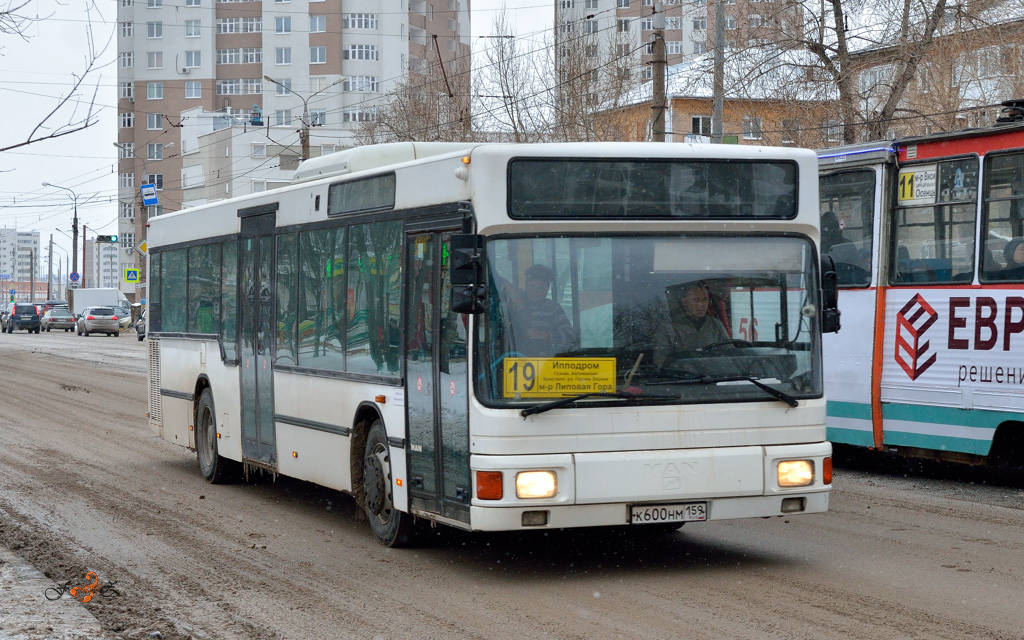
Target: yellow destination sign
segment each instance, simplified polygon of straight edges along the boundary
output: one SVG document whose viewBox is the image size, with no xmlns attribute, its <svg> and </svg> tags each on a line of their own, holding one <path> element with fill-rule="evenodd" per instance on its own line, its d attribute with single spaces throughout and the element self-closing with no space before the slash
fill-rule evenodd
<svg viewBox="0 0 1024 640">
<path fill-rule="evenodd" d="M 504 358 L 503 363 L 504 378 L 503 387 L 503 395 L 508 398 L 515 397 L 564 397 L 584 393 L 613 392 L 616 388 L 616 358 Z"/>
</svg>

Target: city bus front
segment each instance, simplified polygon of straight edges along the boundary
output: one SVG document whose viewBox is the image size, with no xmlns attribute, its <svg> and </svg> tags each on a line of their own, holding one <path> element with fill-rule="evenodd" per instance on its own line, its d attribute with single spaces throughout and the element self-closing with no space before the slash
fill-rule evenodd
<svg viewBox="0 0 1024 640">
<path fill-rule="evenodd" d="M 472 236 L 478 256 L 476 297 L 463 295 L 464 310 L 473 307 L 473 396 L 469 409 L 472 482 L 471 528 L 480 530 L 666 523 L 819 512 L 826 511 L 831 480 L 831 446 L 825 439 L 820 337 L 829 309 L 822 301 L 820 265 L 815 245 L 816 197 L 809 200 L 811 226 L 798 217 L 798 162 L 781 160 L 769 162 L 593 159 L 574 161 L 529 160 L 509 162 L 509 215 L 531 223 L 495 226 L 495 232 Z M 578 193 L 600 189 L 610 176 L 619 183 L 617 200 L 609 194 L 583 203 Z M 477 212 L 484 226 L 489 215 Z"/>
</svg>

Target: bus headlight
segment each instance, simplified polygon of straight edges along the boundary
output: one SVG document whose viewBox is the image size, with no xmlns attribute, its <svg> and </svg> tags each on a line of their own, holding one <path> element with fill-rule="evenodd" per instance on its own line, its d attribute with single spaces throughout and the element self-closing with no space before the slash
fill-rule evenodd
<svg viewBox="0 0 1024 640">
<path fill-rule="evenodd" d="M 518 498 L 528 499 L 537 498 L 549 498 L 554 496 L 557 491 L 557 483 L 555 471 L 525 471 L 517 474 L 516 479 L 516 494 Z"/>
<path fill-rule="evenodd" d="M 793 461 L 779 461 L 777 469 L 778 486 L 783 487 L 798 487 L 807 486 L 813 483 L 814 479 L 814 466 L 812 461 L 806 460 L 797 460 Z"/>
</svg>

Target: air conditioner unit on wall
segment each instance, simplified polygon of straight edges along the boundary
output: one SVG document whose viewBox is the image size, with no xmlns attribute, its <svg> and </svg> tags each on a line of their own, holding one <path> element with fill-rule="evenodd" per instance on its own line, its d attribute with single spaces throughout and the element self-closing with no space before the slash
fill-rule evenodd
<svg viewBox="0 0 1024 640">
<path fill-rule="evenodd" d="M 183 67 L 181 70 L 181 74 L 189 74 L 190 72 L 190 68 L 186 67 Z"/>
</svg>

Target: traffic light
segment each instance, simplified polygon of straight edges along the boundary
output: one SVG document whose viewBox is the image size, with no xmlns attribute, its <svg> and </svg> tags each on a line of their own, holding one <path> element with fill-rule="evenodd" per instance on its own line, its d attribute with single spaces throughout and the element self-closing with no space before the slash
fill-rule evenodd
<svg viewBox="0 0 1024 640">
<path fill-rule="evenodd" d="M 103 242 L 116 243 L 118 239 L 117 235 L 96 235 L 96 242 Z"/>
</svg>

